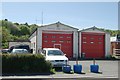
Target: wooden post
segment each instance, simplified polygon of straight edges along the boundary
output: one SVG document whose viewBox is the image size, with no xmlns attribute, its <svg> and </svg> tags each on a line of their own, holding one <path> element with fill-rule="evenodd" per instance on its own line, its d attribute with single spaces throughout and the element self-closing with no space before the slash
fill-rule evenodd
<svg viewBox="0 0 120 80">
<path fill-rule="evenodd" d="M 95 65 L 95 57 L 93 60 L 93 65 Z"/>
<path fill-rule="evenodd" d="M 78 65 L 78 61 L 77 56 L 76 54 L 76 65 Z"/>
</svg>

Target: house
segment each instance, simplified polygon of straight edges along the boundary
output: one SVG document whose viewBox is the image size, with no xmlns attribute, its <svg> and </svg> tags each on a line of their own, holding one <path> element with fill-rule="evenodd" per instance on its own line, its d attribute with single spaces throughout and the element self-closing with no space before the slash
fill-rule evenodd
<svg viewBox="0 0 120 80">
<path fill-rule="evenodd" d="M 110 38 L 111 40 L 111 55 L 116 54 L 116 53 L 120 54 L 120 35 L 116 35 L 116 36 Z"/>
<path fill-rule="evenodd" d="M 29 40 L 15 40 L 13 41 L 9 41 L 9 48 L 13 47 L 11 46 L 23 45 L 27 45 L 32 46 L 29 44 L 31 44 Z"/>
</svg>

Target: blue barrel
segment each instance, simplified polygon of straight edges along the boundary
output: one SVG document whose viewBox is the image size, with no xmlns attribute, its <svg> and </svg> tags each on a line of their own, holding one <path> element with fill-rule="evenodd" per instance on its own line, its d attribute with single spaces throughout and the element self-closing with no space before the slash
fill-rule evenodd
<svg viewBox="0 0 120 80">
<path fill-rule="evenodd" d="M 73 69 L 75 73 L 82 73 L 82 65 L 73 65 Z"/>
<path fill-rule="evenodd" d="M 64 66 L 62 67 L 62 71 L 66 73 L 70 73 L 71 71 L 71 66 L 69 65 Z"/>
<path fill-rule="evenodd" d="M 90 65 L 90 71 L 96 73 L 100 72 L 99 71 L 99 66 L 97 65 Z"/>
</svg>

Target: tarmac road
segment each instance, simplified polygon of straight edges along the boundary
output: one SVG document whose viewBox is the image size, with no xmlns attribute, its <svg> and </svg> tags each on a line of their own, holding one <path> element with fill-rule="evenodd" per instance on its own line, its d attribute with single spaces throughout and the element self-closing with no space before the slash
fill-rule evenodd
<svg viewBox="0 0 120 80">
<path fill-rule="evenodd" d="M 99 65 L 100 72 L 101 72 L 103 73 L 98 75 L 109 76 L 118 77 L 118 61 L 104 60 L 98 60 L 94 61 L 97 62 L 95 63 Z M 90 61 L 91 60 L 88 60 L 84 61 L 78 61 L 78 63 L 82 65 L 83 69 L 83 72 L 87 73 L 88 75 L 92 75 L 90 72 L 90 65 L 94 63 L 93 62 L 92 60 Z M 76 61 L 71 61 L 69 63 L 72 67 L 75 63 L 76 65 Z"/>
</svg>

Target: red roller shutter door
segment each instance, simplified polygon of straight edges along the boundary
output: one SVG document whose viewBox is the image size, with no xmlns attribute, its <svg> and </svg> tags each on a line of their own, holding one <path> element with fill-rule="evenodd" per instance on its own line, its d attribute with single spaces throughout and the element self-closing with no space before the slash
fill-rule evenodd
<svg viewBox="0 0 120 80">
<path fill-rule="evenodd" d="M 73 54 L 73 34 L 71 33 L 57 32 L 50 32 L 46 33 L 48 32 L 43 32 L 42 35 L 42 48 L 53 48 L 53 47 L 61 49 L 66 55 L 68 58 L 72 58 Z"/>
<path fill-rule="evenodd" d="M 104 58 L 105 54 L 105 34 L 101 33 L 82 33 L 82 53 L 85 53 L 85 57 L 88 58 Z"/>
</svg>

